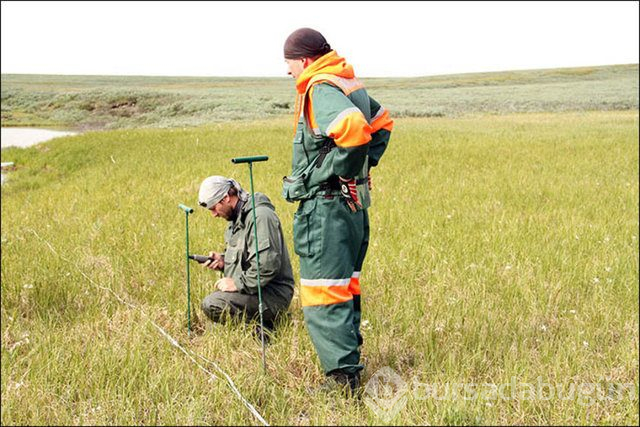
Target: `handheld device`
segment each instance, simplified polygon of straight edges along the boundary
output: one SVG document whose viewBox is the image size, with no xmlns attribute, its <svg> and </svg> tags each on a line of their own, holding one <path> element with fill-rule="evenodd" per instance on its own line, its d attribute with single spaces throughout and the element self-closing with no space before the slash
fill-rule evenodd
<svg viewBox="0 0 640 427">
<path fill-rule="evenodd" d="M 193 255 L 189 255 L 188 258 L 196 261 L 201 264 L 202 264 L 210 260 L 212 261 L 216 261 L 211 257 L 202 255 L 192 254 Z"/>
</svg>

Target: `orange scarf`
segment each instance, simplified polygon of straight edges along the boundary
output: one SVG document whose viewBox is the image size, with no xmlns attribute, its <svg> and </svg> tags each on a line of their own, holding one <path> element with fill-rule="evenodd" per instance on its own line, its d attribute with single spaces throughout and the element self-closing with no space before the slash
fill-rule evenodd
<svg viewBox="0 0 640 427">
<path fill-rule="evenodd" d="M 322 74 L 332 74 L 341 77 L 351 79 L 355 77 L 353 67 L 349 64 L 333 50 L 316 60 L 307 67 L 296 80 L 296 89 L 297 93 L 294 112 L 294 136 L 297 129 L 297 125 L 305 103 L 305 98 L 308 88 L 308 83 L 315 75 Z"/>
</svg>

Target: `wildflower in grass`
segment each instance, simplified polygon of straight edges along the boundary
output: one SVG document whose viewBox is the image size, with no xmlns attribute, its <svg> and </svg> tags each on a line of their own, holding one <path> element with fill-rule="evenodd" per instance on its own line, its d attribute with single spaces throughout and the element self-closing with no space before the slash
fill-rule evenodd
<svg viewBox="0 0 640 427">
<path fill-rule="evenodd" d="M 16 390 L 24 386 L 24 382 L 13 382 L 9 384 L 7 388 L 7 391 Z"/>
</svg>

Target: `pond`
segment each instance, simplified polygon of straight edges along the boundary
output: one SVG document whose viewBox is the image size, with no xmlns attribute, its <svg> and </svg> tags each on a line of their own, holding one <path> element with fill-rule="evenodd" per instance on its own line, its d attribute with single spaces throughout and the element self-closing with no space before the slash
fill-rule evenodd
<svg viewBox="0 0 640 427">
<path fill-rule="evenodd" d="M 77 132 L 32 128 L 1 128 L 1 136 L 0 140 L 2 149 L 9 147 L 27 147 L 62 136 L 75 135 Z M 1 174 L 1 182 L 5 183 L 5 174 Z M 8 164 L 12 159 L 6 159 Z"/>
</svg>

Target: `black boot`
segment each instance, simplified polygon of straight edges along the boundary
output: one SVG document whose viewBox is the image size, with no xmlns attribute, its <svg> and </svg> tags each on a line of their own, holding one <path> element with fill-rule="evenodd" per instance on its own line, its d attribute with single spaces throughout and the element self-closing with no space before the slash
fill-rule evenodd
<svg viewBox="0 0 640 427">
<path fill-rule="evenodd" d="M 337 382 L 341 384 L 349 391 L 350 391 L 352 396 L 356 396 L 360 389 L 360 372 L 352 373 L 345 373 L 339 372 L 335 377 Z"/>
<path fill-rule="evenodd" d="M 328 374 L 324 382 L 315 391 L 332 392 L 340 392 L 346 397 L 354 397 L 359 398 L 361 393 L 360 380 L 360 372 L 352 373 L 346 373 L 346 372 L 339 371 L 334 371 Z"/>
</svg>

